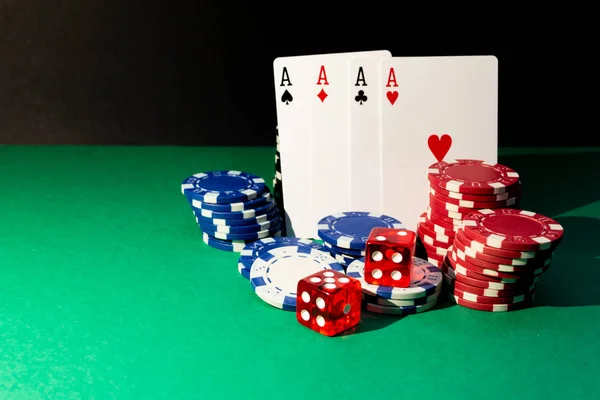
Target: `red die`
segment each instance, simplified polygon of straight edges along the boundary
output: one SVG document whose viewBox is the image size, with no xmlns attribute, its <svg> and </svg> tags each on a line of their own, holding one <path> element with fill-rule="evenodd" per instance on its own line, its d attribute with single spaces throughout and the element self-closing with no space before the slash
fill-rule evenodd
<svg viewBox="0 0 600 400">
<path fill-rule="evenodd" d="M 323 270 L 303 278 L 298 282 L 297 289 L 296 315 L 299 323 L 326 336 L 332 336 L 349 329 L 360 323 L 362 291 L 360 282 L 354 278 L 333 270 Z"/>
<path fill-rule="evenodd" d="M 411 272 L 416 243 L 416 236 L 415 232 L 403 229 L 381 228 L 374 228 L 370 233 L 366 243 L 364 278 L 367 283 L 384 286 L 401 287 L 409 287 L 411 280 Z"/>
</svg>

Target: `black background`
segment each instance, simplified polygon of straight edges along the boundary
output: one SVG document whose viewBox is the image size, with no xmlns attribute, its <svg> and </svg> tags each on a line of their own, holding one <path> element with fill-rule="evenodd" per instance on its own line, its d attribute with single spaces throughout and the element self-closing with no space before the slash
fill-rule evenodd
<svg viewBox="0 0 600 400">
<path fill-rule="evenodd" d="M 547 52 L 550 46 L 555 53 L 560 50 L 547 32 L 543 35 L 529 23 L 498 18 L 499 10 L 486 11 L 477 16 L 462 14 L 463 18 L 447 15 L 434 20 L 431 15 L 405 10 L 401 3 L 342 3 L 338 8 L 298 3 L 254 6 L 240 2 L 148 0 L 144 2 L 88 0 L 0 0 L 0 143 L 134 144 L 151 145 L 273 145 L 276 120 L 272 63 L 277 56 L 386 49 L 396 56 L 443 55 L 497 55 L 500 67 L 499 142 L 501 147 L 550 145 L 555 146 L 597 144 L 596 135 L 578 134 L 577 122 L 561 117 L 573 99 L 558 95 L 556 72 L 560 70 L 555 58 L 549 63 Z"/>
</svg>

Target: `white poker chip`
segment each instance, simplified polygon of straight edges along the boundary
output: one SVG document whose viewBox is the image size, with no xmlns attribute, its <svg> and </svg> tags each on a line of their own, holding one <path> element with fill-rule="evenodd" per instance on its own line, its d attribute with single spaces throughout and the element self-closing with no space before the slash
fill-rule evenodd
<svg viewBox="0 0 600 400">
<path fill-rule="evenodd" d="M 329 253 L 307 246 L 287 246 L 274 248 L 258 256 L 250 268 L 250 282 L 256 294 L 264 301 L 274 307 L 288 311 L 296 311 L 297 285 L 300 280 L 319 271 L 331 269 L 343 273 L 343 268 Z"/>
<path fill-rule="evenodd" d="M 411 282 L 409 287 L 404 288 L 370 284 L 365 281 L 364 276 L 364 257 L 356 260 L 349 265 L 346 272 L 347 275 L 357 279 L 361 282 L 363 293 L 373 296 L 378 296 L 386 299 L 405 300 L 428 296 L 438 293 L 441 287 L 443 280 L 442 270 L 427 261 L 414 256 L 411 274 Z"/>
</svg>

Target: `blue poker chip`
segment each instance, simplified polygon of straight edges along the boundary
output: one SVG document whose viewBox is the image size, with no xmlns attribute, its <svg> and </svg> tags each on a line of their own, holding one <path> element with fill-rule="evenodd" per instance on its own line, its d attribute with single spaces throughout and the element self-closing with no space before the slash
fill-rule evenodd
<svg viewBox="0 0 600 400">
<path fill-rule="evenodd" d="M 278 214 L 272 219 L 258 224 L 237 226 L 218 225 L 202 223 L 199 223 L 201 230 L 209 232 L 216 232 L 228 234 L 235 234 L 252 233 L 267 230 L 282 223 L 282 221 Z"/>
<path fill-rule="evenodd" d="M 198 224 L 202 225 L 207 224 L 221 226 L 244 226 L 260 224 L 267 221 L 274 219 L 279 213 L 278 207 L 273 207 L 270 211 L 265 214 L 252 218 L 232 220 L 224 219 L 211 218 L 207 218 L 197 215 L 194 211 L 194 215 Z"/>
<path fill-rule="evenodd" d="M 241 252 L 238 261 L 238 268 L 247 270 L 248 274 L 255 260 L 262 254 L 272 249 L 289 246 L 305 246 L 326 252 L 327 250 L 320 244 L 310 239 L 304 239 L 292 237 L 283 237 L 271 237 L 255 241 L 247 245 Z"/>
<path fill-rule="evenodd" d="M 240 211 L 228 212 L 217 212 L 209 210 L 198 210 L 194 209 L 195 215 L 205 218 L 213 219 L 236 220 L 243 220 L 256 217 L 262 215 L 266 214 L 274 208 L 276 203 L 272 200 L 267 203 L 254 209 Z"/>
<path fill-rule="evenodd" d="M 244 278 L 249 280 L 250 278 L 250 270 L 245 268 L 239 264 L 238 265 L 238 271 Z"/>
<path fill-rule="evenodd" d="M 253 209 L 255 209 L 260 206 L 264 205 L 270 201 L 272 196 L 268 190 L 255 199 L 244 202 L 229 203 L 225 204 L 204 203 L 198 200 L 192 198 L 188 198 L 188 201 L 192 207 L 197 210 L 207 210 L 217 212 L 235 212 Z"/>
<path fill-rule="evenodd" d="M 211 231 L 205 231 L 208 235 L 217 239 L 231 241 L 236 240 L 234 241 L 242 240 L 244 241 L 257 240 L 273 236 L 277 232 L 281 232 L 281 222 L 269 228 L 261 231 L 256 232 L 242 233 L 226 233 Z"/>
<path fill-rule="evenodd" d="M 297 286 L 299 281 L 307 276 L 323 270 L 333 270 L 344 273 L 343 267 L 326 252 L 307 246 L 286 246 L 271 249 L 263 253 L 254 261 L 250 270 L 250 283 L 258 297 L 272 306 L 287 311 L 292 311 L 296 310 Z"/>
<path fill-rule="evenodd" d="M 214 171 L 197 173 L 187 178 L 182 182 L 181 187 L 182 193 L 187 197 L 206 203 L 215 203 L 219 204 L 239 202 L 246 202 L 254 199 L 261 195 L 267 188 L 264 179 L 256 175 L 245 172 L 221 170 L 222 171 Z"/>
<path fill-rule="evenodd" d="M 205 232 L 203 232 L 203 239 L 204 243 L 213 248 L 224 251 L 233 252 L 241 252 L 247 244 L 253 241 L 244 241 L 240 240 L 236 241 L 228 241 L 215 238 L 211 236 Z M 281 232 L 277 232 L 272 236 L 279 236 Z"/>
<path fill-rule="evenodd" d="M 441 270 L 429 262 L 420 258 L 414 257 L 411 273 L 411 282 L 409 286 L 404 288 L 370 284 L 364 280 L 364 257 L 353 261 L 346 269 L 346 274 L 360 281 L 363 293 L 368 295 L 381 297 L 387 299 L 406 300 L 429 296 L 439 292 L 441 289 L 443 278 Z"/>
<path fill-rule="evenodd" d="M 348 249 L 357 249 L 362 250 L 365 248 L 368 237 L 372 229 L 378 227 L 400 229 L 405 229 L 404 225 L 398 220 L 392 217 L 380 214 L 365 212 L 345 212 L 328 216 L 320 220 L 318 224 L 318 236 L 324 241 L 341 248 Z"/>
<path fill-rule="evenodd" d="M 345 267 L 346 267 L 356 260 L 356 258 L 351 257 L 338 254 L 330 253 L 339 263 Z"/>
<path fill-rule="evenodd" d="M 364 257 L 365 255 L 365 250 L 348 249 L 344 249 L 331 244 L 326 242 L 322 243 L 326 246 L 331 253 L 340 254 L 340 255 L 349 256 L 356 258 Z"/>
</svg>

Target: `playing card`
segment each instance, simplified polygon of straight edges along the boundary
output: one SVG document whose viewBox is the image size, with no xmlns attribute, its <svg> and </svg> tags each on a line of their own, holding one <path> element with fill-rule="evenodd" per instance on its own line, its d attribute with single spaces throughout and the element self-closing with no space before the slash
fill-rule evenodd
<svg viewBox="0 0 600 400">
<path fill-rule="evenodd" d="M 350 74 L 347 82 L 350 93 L 348 98 L 350 103 L 349 136 L 349 153 L 350 165 L 349 169 L 350 201 L 349 209 L 361 211 L 382 212 L 382 175 L 380 159 L 381 155 L 381 107 L 382 103 L 381 92 L 381 79 L 380 66 L 383 59 L 392 56 L 388 55 L 384 57 L 354 57 L 350 62 Z"/>
<path fill-rule="evenodd" d="M 381 67 L 382 129 L 382 149 L 381 164 L 383 179 L 383 212 L 401 220 L 408 229 L 415 230 L 420 213 L 425 212 L 428 202 L 428 187 L 427 170 L 430 165 L 441 160 L 448 161 L 463 158 L 479 159 L 491 163 L 497 163 L 498 62 L 494 56 L 463 56 L 459 57 L 397 57 L 383 60 Z"/>
<path fill-rule="evenodd" d="M 310 156 L 311 152 L 310 139 L 310 106 L 308 98 L 310 85 L 309 80 L 310 76 L 307 72 L 310 60 L 305 57 L 285 57 L 274 60 L 274 77 L 279 143 L 279 149 L 281 156 L 281 176 L 285 178 L 285 215 L 286 231 L 288 236 L 296 236 L 296 231 L 305 233 L 312 230 L 311 222 L 312 206 L 308 200 L 313 189 L 311 174 Z"/>
<path fill-rule="evenodd" d="M 358 56 L 372 57 L 391 56 L 389 51 L 360 52 L 281 57 L 274 60 L 274 72 L 281 159 L 282 177 L 285 181 L 284 193 L 287 234 L 295 237 L 317 238 L 317 221 L 329 214 L 350 210 L 350 183 L 348 178 L 350 161 L 349 148 L 349 89 L 347 85 L 350 58 Z M 314 91 L 317 85 L 325 92 L 319 96 L 320 90 Z M 315 101 L 319 102 L 322 108 L 315 108 Z"/>
<path fill-rule="evenodd" d="M 347 54 L 334 54 L 318 57 L 312 60 L 310 70 L 312 74 L 311 89 L 309 96 L 311 120 L 311 159 L 312 165 L 311 176 L 313 188 L 311 195 L 313 211 L 313 236 L 317 231 L 317 222 L 322 218 L 328 215 L 345 211 L 373 211 L 368 208 L 364 210 L 356 210 L 352 208 L 351 176 L 350 131 L 350 87 L 348 83 L 350 79 L 350 62 L 352 58 L 357 56 L 379 60 L 385 57 L 392 57 L 388 50 L 359 53 Z M 365 187 L 363 181 L 363 190 L 369 190 Z"/>
</svg>

